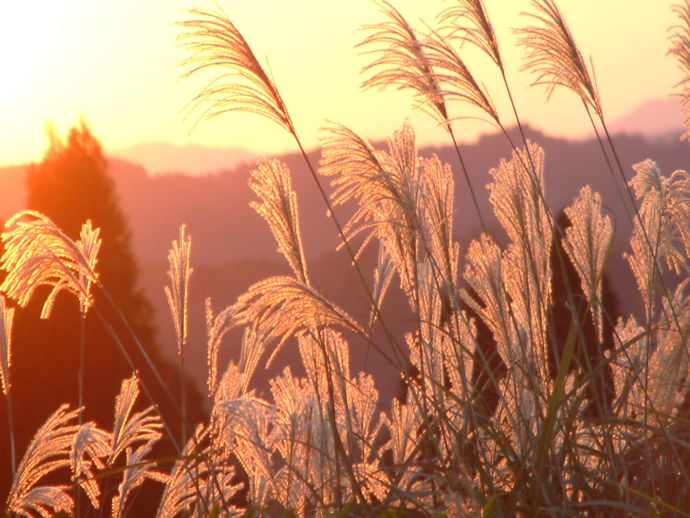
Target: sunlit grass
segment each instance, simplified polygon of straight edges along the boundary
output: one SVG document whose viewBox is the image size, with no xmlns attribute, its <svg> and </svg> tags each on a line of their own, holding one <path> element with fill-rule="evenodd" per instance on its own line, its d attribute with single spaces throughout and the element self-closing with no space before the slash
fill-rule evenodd
<svg viewBox="0 0 690 518">
<path fill-rule="evenodd" d="M 140 383 L 135 376 L 124 381 L 115 405 L 114 431 L 78 421 L 79 411 L 60 407 L 38 431 L 22 460 L 12 466 L 14 481 L 6 506 L 11 515 L 74 513 L 76 498 L 84 493 L 93 509 L 119 517 L 126 515 L 129 495 L 147 478 L 165 484 L 158 516 L 570 516 L 687 515 L 690 507 L 690 381 L 688 267 L 690 248 L 690 179 L 684 170 L 664 175 L 651 160 L 637 164 L 629 182 L 610 136 L 595 83 L 558 9 L 551 0 L 535 0 L 522 41 L 528 55 L 525 67 L 536 73 L 535 84 L 567 88 L 582 99 L 619 192 L 628 199 L 632 231 L 628 258 L 644 312 L 617 319 L 601 292 L 613 238 L 612 218 L 603 214 L 601 197 L 586 185 L 559 219 L 544 202 L 544 150 L 526 138 L 514 103 L 510 116 L 518 124 L 521 143 L 512 141 L 488 95 L 461 60 L 459 41 L 467 41 L 485 52 L 502 74 L 500 89 L 513 98 L 493 29 L 480 0 L 460 0 L 440 18 L 444 29 L 418 35 L 390 3 L 380 2 L 387 19 L 364 41 L 377 55 L 364 86 L 409 88 L 448 131 L 461 169 L 466 172 L 447 107 L 457 99 L 479 111 L 502 131 L 512 148 L 511 157 L 497 157 L 488 187 L 490 205 L 507 238 L 505 246 L 485 231 L 470 243 L 458 243 L 453 237 L 454 219 L 468 209 L 455 206 L 453 165 L 417 153 L 414 130 L 407 125 L 390 137 L 387 149 L 378 149 L 343 125 L 326 128 L 320 171 L 309 161 L 277 87 L 237 28 L 222 12 L 195 10 L 181 26 L 184 44 L 193 51 L 187 75 L 215 71 L 207 88 L 191 104 L 204 118 L 236 110 L 250 111 L 274 121 L 294 137 L 366 294 L 368 322 L 361 322 L 326 297 L 310 277 L 300 231 L 298 201 L 287 166 L 276 160 L 261 161 L 249 180 L 257 199 L 250 204 L 268 225 L 291 272 L 255 283 L 232 305 L 216 314 L 207 302 L 210 415 L 205 423 L 185 423 L 186 440 L 170 468 L 146 459 L 154 443 L 169 431 L 153 406 L 133 413 Z M 12 218 L 4 235 L 8 247 L 2 262 L 8 273 L 3 292 L 23 306 L 40 283 L 75 294 L 86 312 L 97 277 L 98 231 L 87 225 L 80 241 L 74 243 L 42 216 L 31 213 Z M 183 372 L 191 242 L 182 229 L 170 255 L 170 285 L 166 290 L 174 320 Z M 406 394 L 382 404 L 372 375 L 351 371 L 349 340 L 355 337 L 373 347 L 398 369 Z M 381 312 L 388 287 L 397 281 L 414 316 L 400 344 Z M 270 380 L 270 397 L 256 393 L 252 381 L 288 341 L 305 375 L 294 375 L 295 364 Z M 218 352 L 227 330 L 243 328 L 239 360 L 218 366 Z M 100 493 L 99 473 L 109 472 L 124 454 L 127 461 L 115 496 Z M 378 247 L 378 261 L 371 280 L 358 265 L 364 248 Z M 681 26 L 672 38 L 674 54 L 683 60 L 688 27 Z M 9 345 L 1 365 L 4 392 L 11 396 Z M 72 475 L 61 484 L 44 484 L 43 477 L 61 468 Z M 352 203 L 357 206 L 344 224 L 336 218 L 332 207 Z M 245 484 L 249 508 L 234 507 L 241 484 Z M 564 286 L 566 303 L 556 301 L 556 286 Z M 4 331 L 11 330 L 11 313 L 6 313 Z M 669 286 L 669 272 L 680 280 Z M 565 324 L 555 313 L 567 311 Z M 686 23 L 687 7 L 678 11 Z"/>
</svg>

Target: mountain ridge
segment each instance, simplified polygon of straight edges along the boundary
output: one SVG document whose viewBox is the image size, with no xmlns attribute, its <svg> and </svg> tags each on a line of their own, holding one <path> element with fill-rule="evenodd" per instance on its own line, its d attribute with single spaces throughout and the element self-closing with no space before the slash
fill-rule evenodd
<svg viewBox="0 0 690 518">
<path fill-rule="evenodd" d="M 231 302 L 251 284 L 267 276 L 288 273 L 265 221 L 249 207 L 249 201 L 255 198 L 248 185 L 249 171 L 255 165 L 243 164 L 211 174 L 192 176 L 180 174 L 150 175 L 142 166 L 111 157 L 109 164 L 122 207 L 130 222 L 133 247 L 142 272 L 142 287 L 154 306 L 161 344 L 169 355 L 175 355 L 175 338 L 163 291 L 168 247 L 177 236 L 179 224 L 185 223 L 192 238 L 192 264 L 196 271 L 191 277 L 190 344 L 190 370 L 203 387 L 206 367 L 205 354 L 204 299 L 210 296 L 217 311 Z M 602 194 L 606 212 L 614 218 L 616 238 L 609 271 L 627 305 L 635 299 L 634 284 L 622 257 L 630 235 L 630 225 L 598 144 L 595 140 L 576 141 L 554 138 L 528 128 L 526 135 L 544 148 L 546 201 L 555 213 L 571 203 L 581 187 L 587 184 Z M 275 157 L 285 162 L 292 173 L 293 186 L 296 191 L 305 252 L 319 289 L 346 310 L 366 320 L 366 300 L 344 254 L 334 252 L 339 240 L 333 223 L 328 219 L 323 201 L 299 154 L 290 153 Z M 489 230 L 499 243 L 505 240 L 505 235 L 492 213 L 485 185 L 492 180 L 488 171 L 510 156 L 511 149 L 504 137 L 494 134 L 481 136 L 476 143 L 463 146 L 463 156 Z M 633 176 L 631 165 L 647 158 L 656 159 L 663 173 L 690 166 L 690 146 L 683 142 L 650 140 L 640 135 L 618 135 L 613 138 L 629 179 Z M 420 157 L 435 154 L 454 169 L 457 211 L 454 233 L 460 243 L 462 259 L 471 239 L 478 236 L 480 228 L 464 179 L 459 175 L 455 150 L 447 146 L 419 148 Z M 7 217 L 23 206 L 23 167 L 0 168 L 0 216 Z M 389 302 L 396 309 L 393 314 L 405 315 L 405 306 L 393 297 Z M 351 210 L 352 206 L 335 208 L 342 224 Z M 319 152 L 315 150 L 307 154 L 314 165 L 319 161 Z M 380 366 L 382 360 L 372 353 L 365 360 Z M 232 336 L 227 344 L 236 344 L 240 336 Z M 368 272 L 373 261 L 365 256 Z M 519 142 L 515 129 L 510 134 Z M 322 177 L 325 186 L 329 179 Z M 396 328 L 404 328 L 402 321 Z"/>
</svg>

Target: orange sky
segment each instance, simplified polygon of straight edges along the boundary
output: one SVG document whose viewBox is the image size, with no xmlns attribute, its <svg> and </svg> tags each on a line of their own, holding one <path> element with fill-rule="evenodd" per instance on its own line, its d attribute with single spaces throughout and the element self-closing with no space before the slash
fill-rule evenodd
<svg viewBox="0 0 690 518">
<path fill-rule="evenodd" d="M 268 122 L 237 113 L 201 125 L 190 136 L 191 121 L 184 121 L 180 110 L 202 85 L 202 81 L 179 81 L 178 63 L 186 54 L 176 46 L 174 22 L 185 17 L 183 8 L 213 7 L 211 0 L 41 0 L 5 3 L 0 21 L 0 165 L 40 159 L 46 145 L 44 128 L 47 121 L 53 121 L 61 133 L 83 115 L 107 149 L 118 149 L 149 140 L 248 148 L 264 155 L 294 148 L 289 140 Z M 381 16 L 369 0 L 257 0 L 253 1 L 217 0 L 252 44 L 257 56 L 267 57 L 279 88 L 308 147 L 316 145 L 320 127 L 328 119 L 344 123 L 370 138 L 383 138 L 407 120 L 415 125 L 420 143 L 444 141 L 445 137 L 426 116 L 412 111 L 409 96 L 393 91 L 361 93 L 359 68 L 368 61 L 351 47 L 363 38 L 359 26 L 381 20 Z M 610 121 L 626 113 L 644 101 L 667 96 L 680 77 L 672 59 L 667 56 L 667 28 L 675 22 L 669 0 L 559 0 L 559 4 L 584 54 L 592 56 L 604 107 Z M 546 105 L 542 88 L 526 89 L 530 76 L 518 70 L 523 54 L 510 30 L 527 22 L 519 13 L 529 7 L 529 0 L 485 0 L 499 39 L 524 119 L 552 134 L 578 136 L 588 131 L 587 120 L 571 93 L 559 93 Z M 474 73 L 487 85 L 499 108 L 505 105 L 493 70 L 471 52 L 466 57 Z M 413 21 L 422 16 L 430 22 L 443 1 L 424 1 L 425 12 L 419 12 L 419 0 L 400 0 L 393 3 Z M 461 122 L 457 131 L 466 141 L 489 128 L 477 122 Z"/>
</svg>

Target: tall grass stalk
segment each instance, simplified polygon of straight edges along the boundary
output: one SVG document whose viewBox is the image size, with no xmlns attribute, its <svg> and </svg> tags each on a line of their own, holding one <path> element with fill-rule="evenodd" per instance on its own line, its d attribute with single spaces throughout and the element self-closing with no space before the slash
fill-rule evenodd
<svg viewBox="0 0 690 518">
<path fill-rule="evenodd" d="M 41 429 L 18 468 L 8 506 L 13 513 L 72 511 L 83 490 L 94 508 L 108 504 L 97 477 L 112 470 L 115 459 L 125 459 L 122 482 L 111 502 L 112 517 L 126 516 L 128 495 L 146 478 L 165 484 L 158 517 L 242 515 L 232 502 L 238 491 L 237 461 L 247 477 L 248 516 L 371 516 L 414 512 L 422 516 L 625 516 L 663 512 L 684 517 L 690 502 L 688 409 L 690 405 L 690 303 L 687 256 L 690 251 L 690 174 L 680 170 L 666 177 L 651 160 L 636 164 L 629 183 L 606 123 L 596 83 L 554 1 L 533 0 L 532 26 L 520 31 L 537 84 L 572 89 L 583 103 L 633 228 L 627 257 L 644 307 L 644 320 L 615 318 L 604 294 L 605 274 L 613 248 L 614 221 L 602 212 L 602 198 L 585 185 L 560 220 L 545 202 L 544 151 L 526 137 L 491 22 L 482 0 L 458 0 L 437 18 L 442 27 L 419 34 L 390 2 L 377 2 L 387 21 L 370 27 L 364 54 L 375 54 L 363 87 L 412 89 L 417 101 L 448 131 L 483 231 L 463 252 L 454 238 L 455 190 L 453 171 L 437 157 L 420 157 L 409 125 L 393 135 L 386 149 L 377 149 L 350 129 L 334 123 L 325 130 L 319 171 L 306 153 L 281 94 L 240 32 L 224 13 L 194 9 L 181 25 L 183 44 L 192 51 L 185 75 L 214 70 L 220 73 L 188 106 L 203 120 L 238 110 L 255 113 L 281 126 L 293 137 L 368 298 L 368 327 L 326 297 L 311 277 L 302 242 L 297 199 L 288 168 L 277 160 L 262 160 L 251 174 L 252 208 L 265 220 L 290 271 L 253 284 L 235 303 L 216 314 L 207 300 L 208 392 L 212 407 L 209 420 L 192 430 L 182 401 L 183 441 L 169 476 L 145 461 L 152 444 L 165 432 L 173 442 L 174 434 L 151 408 L 132 413 L 139 386 L 135 377 L 124 381 L 115 405 L 116 425 L 111 433 L 81 420 L 79 412 L 60 408 Z M 28 212 L 9 221 L 4 267 L 10 272 L 2 290 L 23 305 L 41 283 L 53 288 L 42 313 L 48 314 L 56 292 L 67 289 L 89 309 L 91 283 L 101 289 L 94 268 L 98 234 L 87 227 L 80 243 L 69 240 L 41 215 Z M 453 100 L 483 115 L 509 142 L 512 154 L 490 171 L 489 203 L 508 240 L 502 247 L 488 232 L 449 115 Z M 168 298 L 184 375 L 190 266 L 188 238 L 182 230 L 170 254 Z M 379 413 L 379 394 L 371 374 L 350 372 L 350 336 L 376 349 L 398 369 L 406 390 Z M 455 44 L 460 40 L 476 46 L 497 65 L 521 139 L 518 145 L 478 79 L 472 75 Z M 269 395 L 258 394 L 251 384 L 264 357 L 269 365 L 288 342 L 305 373 L 296 377 L 290 365 L 269 382 Z M 380 311 L 389 288 L 396 278 L 412 316 L 401 343 Z M 234 327 L 244 327 L 238 360 L 217 365 L 223 338 Z M 71 470 L 73 486 L 40 486 L 41 478 L 59 466 Z M 360 254 L 370 245 L 379 247 L 371 286 L 360 265 Z M 125 328 L 160 384 L 160 375 L 125 321 Z M 355 210 L 343 225 L 333 209 L 352 202 Z M 683 67 L 685 36 L 680 31 L 672 40 Z M 105 322 L 132 367 L 136 369 L 122 342 Z M 373 336 L 376 322 L 384 332 L 384 346 Z M 320 175 L 331 180 L 330 196 Z M 10 381 L 3 363 L 3 384 Z M 677 9 L 687 23 L 687 9 Z"/>
</svg>

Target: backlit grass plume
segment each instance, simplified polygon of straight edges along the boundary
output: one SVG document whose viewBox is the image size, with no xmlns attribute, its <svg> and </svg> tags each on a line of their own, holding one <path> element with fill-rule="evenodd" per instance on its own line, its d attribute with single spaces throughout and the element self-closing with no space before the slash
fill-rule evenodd
<svg viewBox="0 0 690 518">
<path fill-rule="evenodd" d="M 599 117 L 604 117 L 598 92 L 589 70 L 561 13 L 553 0 L 532 0 L 533 12 L 527 12 L 526 16 L 533 20 L 536 24 L 516 31 L 520 37 L 520 44 L 527 50 L 527 59 L 523 69 L 531 71 L 536 77 L 533 85 L 546 84 L 548 97 L 557 86 L 562 86 L 576 93 L 588 107 L 592 108 Z"/>
<path fill-rule="evenodd" d="M 75 501 L 69 493 L 69 485 L 38 485 L 41 480 L 48 475 L 63 468 L 70 468 L 70 453 L 75 435 L 80 428 L 75 422 L 80 410 L 68 410 L 67 405 L 62 405 L 39 429 L 31 441 L 17 469 L 7 501 L 7 510 L 22 516 L 32 516 L 34 512 L 46 518 L 61 511 L 71 513 Z"/>
<path fill-rule="evenodd" d="M 107 432 L 98 428 L 94 422 L 88 422 L 80 425 L 74 439 L 70 455 L 70 459 L 73 483 L 78 484 L 87 496 L 92 506 L 97 510 L 100 506 L 99 498 L 101 494 L 100 486 L 94 476 L 96 470 L 102 470 L 105 466 L 104 459 L 110 450 L 111 435 Z"/>
<path fill-rule="evenodd" d="M 685 126 L 688 131 L 684 134 L 682 138 L 687 139 L 690 134 L 690 1 L 687 0 L 674 6 L 674 11 L 679 19 L 679 23 L 672 29 L 672 33 L 670 38 L 671 48 L 669 52 L 676 60 L 684 78 L 675 86 L 680 90 L 678 94 L 685 117 Z"/>
<path fill-rule="evenodd" d="M 191 56 L 185 61 L 185 70 L 183 77 L 194 75 L 208 69 L 217 69 L 220 74 L 205 87 L 189 104 L 190 110 L 201 110 L 200 119 L 208 119 L 232 111 L 244 111 L 258 114 L 271 120 L 292 133 L 294 128 L 286 107 L 274 83 L 257 59 L 246 40 L 224 12 L 199 9 L 193 9 L 189 11 L 190 18 L 177 24 L 183 29 L 179 37 L 183 46 L 191 52 Z"/>
<path fill-rule="evenodd" d="M 120 391 L 115 401 L 114 424 L 110 442 L 106 457 L 107 465 L 111 467 L 116 463 L 125 465 L 122 475 L 122 480 L 118 486 L 117 493 L 111 500 L 112 518 L 118 518 L 125 516 L 126 502 L 134 494 L 136 489 L 147 479 L 159 482 L 167 482 L 168 475 L 155 469 L 157 463 L 146 460 L 153 446 L 162 436 L 162 422 L 154 407 L 150 406 L 140 411 L 132 412 L 139 394 L 139 381 L 135 374 L 122 382 Z"/>
<path fill-rule="evenodd" d="M 586 185 L 564 210 L 565 228 L 559 228 L 547 202 L 546 168 L 553 167 L 542 147 L 528 140 L 520 124 L 497 42 L 482 0 L 456 0 L 438 19 L 443 26 L 420 37 L 391 2 L 377 1 L 387 20 L 370 28 L 363 48 L 374 55 L 364 87 L 408 88 L 453 137 L 446 102 L 454 99 L 477 108 L 502 131 L 511 146 L 509 157 L 496 156 L 487 177 L 488 199 L 499 229 L 459 243 L 455 214 L 467 226 L 468 205 L 455 195 L 456 174 L 438 156 L 419 153 L 414 129 L 406 123 L 383 147 L 373 145 L 343 125 L 331 124 L 325 131 L 320 172 L 331 181 L 331 194 L 321 185 L 274 85 L 235 26 L 221 13 L 194 9 L 181 27 L 183 44 L 192 50 L 187 75 L 213 68 L 221 73 L 190 105 L 204 110 L 201 119 L 236 110 L 258 113 L 288 130 L 295 138 L 368 298 L 347 294 L 370 307 L 342 309 L 309 274 L 299 223 L 298 199 L 286 164 L 262 159 L 249 178 L 253 208 L 266 222 L 290 271 L 255 283 L 219 313 L 206 301 L 209 414 L 190 434 L 184 428 L 181 454 L 168 460 L 148 457 L 165 430 L 154 405 L 135 411 L 140 386 L 136 374 L 123 381 L 116 400 L 113 431 L 79 419 L 80 411 L 61 406 L 38 431 L 16 469 L 6 507 L 9 514 L 47 517 L 60 512 L 123 518 L 136 514 L 134 497 L 145 482 L 163 484 L 158 518 L 237 516 L 286 517 L 453 516 L 690 516 L 690 353 L 690 174 L 681 170 L 665 176 L 651 159 L 636 164 L 629 182 L 632 231 L 626 256 L 641 304 L 621 318 L 605 274 L 614 239 L 614 218 L 603 211 L 603 198 Z M 89 307 L 100 234 L 87 223 L 75 243 L 40 214 L 23 211 L 8 221 L 2 265 L 9 273 L 1 289 L 23 306 L 41 285 L 51 290 L 42 312 L 47 317 L 56 294 L 65 289 L 78 297 L 84 314 Z M 608 149 L 599 141 L 613 173 L 613 159 L 626 177 L 604 121 L 596 87 L 554 0 L 532 0 L 534 26 L 519 31 L 536 84 L 572 89 L 606 133 Z M 523 148 L 513 142 L 482 83 L 471 75 L 455 46 L 457 38 L 479 48 L 498 66 L 519 126 Z M 187 338 L 190 239 L 183 226 L 169 256 L 167 296 L 181 353 Z M 682 25 L 671 38 L 683 71 L 690 74 L 690 0 L 677 9 Z M 9 337 L 13 313 L 1 297 L 0 374 L 9 409 Z M 353 371 L 363 359 L 362 345 L 376 349 L 395 371 L 392 376 Z M 284 343 L 292 349 L 281 370 L 262 386 L 253 383 L 271 367 Z M 378 255 L 371 284 L 358 265 L 361 251 L 371 246 Z M 238 326 L 244 333 L 232 359 L 222 362 L 221 345 Z M 396 304 L 382 309 L 387 288 L 398 283 Z M 341 227 L 332 208 L 347 214 L 347 224 Z M 459 164 L 471 185 L 456 142 Z M 354 319 L 369 316 L 368 329 Z"/>
<path fill-rule="evenodd" d="M 294 275 L 304 283 L 309 282 L 299 226 L 299 220 L 296 195 L 292 188 L 290 173 L 285 164 L 276 160 L 266 160 L 260 162 L 257 169 L 251 172 L 250 186 L 260 200 L 250 202 L 250 206 L 265 220 L 273 234 L 278 246 L 278 250 L 284 257 L 288 263 Z"/>
<path fill-rule="evenodd" d="M 168 255 L 169 268 L 167 272 L 169 283 L 164 289 L 165 294 L 173 320 L 177 339 L 178 354 L 182 355 L 184 347 L 187 341 L 188 327 L 188 302 L 189 282 L 193 270 L 190 265 L 191 243 L 191 238 L 186 232 L 185 226 L 181 225 L 179 229 L 179 238 L 173 242 Z"/>
<path fill-rule="evenodd" d="M 486 9 L 482 0 L 454 0 L 451 5 L 439 15 L 439 20 L 442 25 L 452 30 L 452 36 L 456 36 L 479 48 L 494 61 L 499 68 L 503 67 L 501 55 L 493 27 L 487 14 Z"/>
<path fill-rule="evenodd" d="M 391 4 L 385 0 L 376 3 L 387 20 L 378 24 L 365 26 L 369 34 L 358 46 L 363 48 L 365 54 L 374 54 L 378 57 L 363 68 L 361 72 L 372 75 L 362 83 L 363 88 L 383 88 L 392 86 L 401 89 L 411 90 L 415 95 L 419 105 L 429 113 L 441 124 L 448 124 L 448 116 L 444 95 L 431 67 L 423 44 L 416 32 L 400 12 Z"/>
<path fill-rule="evenodd" d="M 566 229 L 565 248 L 578 274 L 583 291 L 588 299 L 592 301 L 592 312 L 597 329 L 599 340 L 603 340 L 603 315 L 602 308 L 598 301 L 602 299 L 602 292 L 600 272 L 604 271 L 605 264 L 613 236 L 613 227 L 609 216 L 602 215 L 601 211 L 602 203 L 601 196 L 588 186 L 584 186 L 581 190 L 579 195 L 574 204 L 564 211 L 573 225 Z"/>
<path fill-rule="evenodd" d="M 445 102 L 459 101 L 477 109 L 484 115 L 488 117 L 488 121 L 499 125 L 499 116 L 492 102 L 473 75 L 461 57 L 449 41 L 438 33 L 434 33 L 424 41 L 424 46 L 429 64 L 434 72 L 435 79 L 441 87 Z"/>
<path fill-rule="evenodd" d="M 67 236 L 47 217 L 37 212 L 23 211 L 18 213 L 6 222 L 2 238 L 5 243 L 5 252 L 1 259 L 2 266 L 8 273 L 0 288 L 8 297 L 16 299 L 21 306 L 26 305 L 36 289 L 42 286 L 50 287 L 51 291 L 45 301 L 41 314 L 41 318 L 48 318 L 58 292 L 65 290 L 78 297 L 83 314 L 94 304 L 90 286 L 99 280 L 95 268 L 100 244 L 99 229 L 94 229 L 89 220 L 81 228 L 80 239 L 75 242 Z"/>
</svg>

